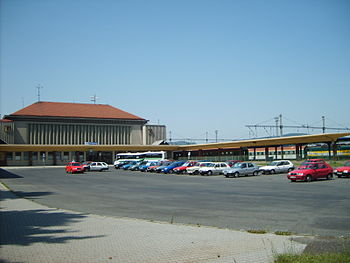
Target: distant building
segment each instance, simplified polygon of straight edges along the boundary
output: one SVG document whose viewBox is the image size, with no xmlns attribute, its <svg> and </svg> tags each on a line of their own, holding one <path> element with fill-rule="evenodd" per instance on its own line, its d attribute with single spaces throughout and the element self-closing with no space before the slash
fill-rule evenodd
<svg viewBox="0 0 350 263">
<path fill-rule="evenodd" d="M 11 144 L 54 145 L 84 145 L 88 144 L 95 145 L 140 145 L 151 144 L 156 141 L 166 139 L 166 127 L 163 125 L 147 125 L 148 120 L 142 118 L 109 105 L 95 104 L 67 103 L 53 102 L 37 102 L 14 113 L 5 116 L 0 122 L 0 143 Z"/>
</svg>

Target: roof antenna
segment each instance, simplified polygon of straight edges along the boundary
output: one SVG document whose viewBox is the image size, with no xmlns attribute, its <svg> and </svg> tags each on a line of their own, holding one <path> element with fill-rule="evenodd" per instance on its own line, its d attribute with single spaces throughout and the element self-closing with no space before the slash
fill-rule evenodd
<svg viewBox="0 0 350 263">
<path fill-rule="evenodd" d="M 100 98 L 96 96 L 96 93 L 95 95 L 90 97 L 92 99 L 89 101 L 93 101 L 94 103 L 95 105 L 97 100 L 98 99 Z"/>
<path fill-rule="evenodd" d="M 36 87 L 38 90 L 38 95 L 37 93 L 38 98 L 38 102 L 40 102 L 40 89 L 44 89 L 43 88 L 40 84 Z"/>
</svg>

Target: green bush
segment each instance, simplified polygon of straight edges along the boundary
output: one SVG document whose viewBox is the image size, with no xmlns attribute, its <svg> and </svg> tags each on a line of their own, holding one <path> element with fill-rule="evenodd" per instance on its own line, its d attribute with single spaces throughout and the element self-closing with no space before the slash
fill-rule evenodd
<svg viewBox="0 0 350 263">
<path fill-rule="evenodd" d="M 350 252 L 344 252 L 342 253 L 337 253 L 315 254 L 300 254 L 302 255 L 286 254 L 278 255 L 275 260 L 274 262 L 277 263 L 349 263 L 350 261 Z"/>
</svg>

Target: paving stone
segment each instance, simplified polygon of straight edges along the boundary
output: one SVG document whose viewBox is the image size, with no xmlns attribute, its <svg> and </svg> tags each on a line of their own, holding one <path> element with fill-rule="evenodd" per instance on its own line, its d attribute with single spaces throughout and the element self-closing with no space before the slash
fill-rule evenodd
<svg viewBox="0 0 350 263">
<path fill-rule="evenodd" d="M 121 262 L 125 263 L 144 262 L 167 262 L 171 263 L 180 262 L 220 263 L 233 262 L 239 263 L 252 262 L 260 263 L 271 262 L 276 254 L 288 252 L 301 253 L 307 245 L 292 241 L 290 237 L 267 234 L 252 234 L 241 231 L 164 223 L 125 218 L 118 218 L 79 213 L 66 210 L 49 208 L 31 201 L 17 197 L 0 184 L 1 194 L 1 240 L 0 257 L 3 262 L 53 263 L 70 262 L 74 263 Z"/>
</svg>

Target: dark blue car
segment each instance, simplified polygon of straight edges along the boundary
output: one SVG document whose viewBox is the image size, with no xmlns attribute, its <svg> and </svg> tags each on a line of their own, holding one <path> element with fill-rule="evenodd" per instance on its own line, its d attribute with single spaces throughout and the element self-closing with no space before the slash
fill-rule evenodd
<svg viewBox="0 0 350 263">
<path fill-rule="evenodd" d="M 173 163 L 167 166 L 161 170 L 164 173 L 172 173 L 174 168 L 178 167 L 184 164 L 186 162 L 184 161 L 176 161 L 178 162 L 173 162 Z"/>
</svg>

